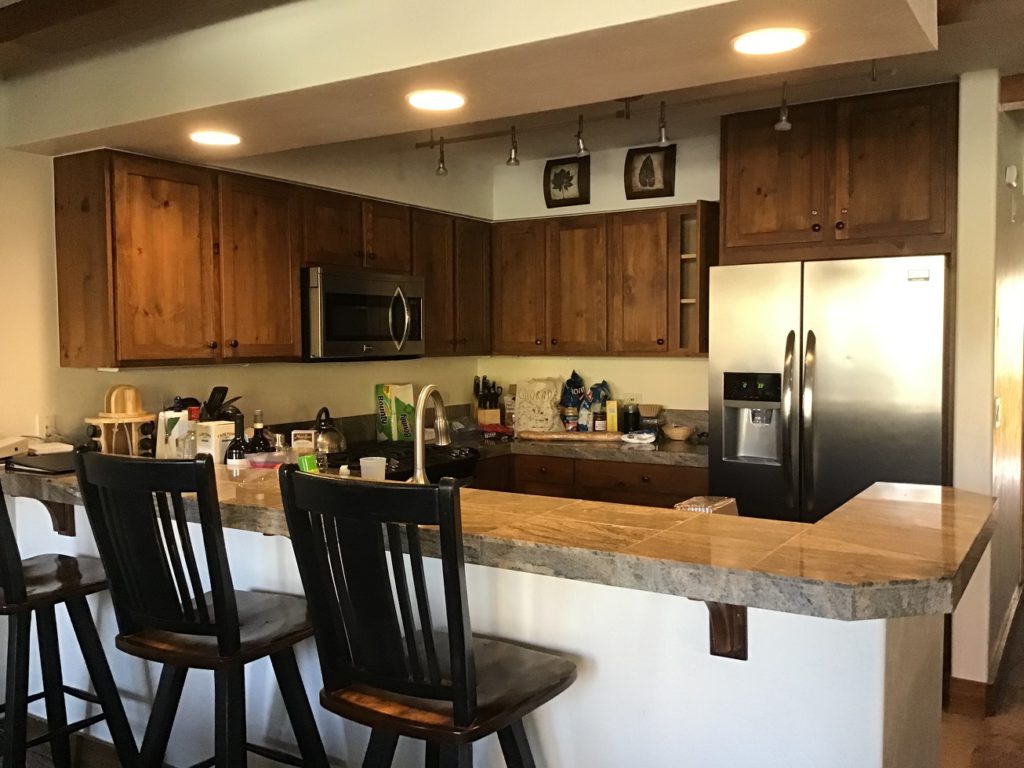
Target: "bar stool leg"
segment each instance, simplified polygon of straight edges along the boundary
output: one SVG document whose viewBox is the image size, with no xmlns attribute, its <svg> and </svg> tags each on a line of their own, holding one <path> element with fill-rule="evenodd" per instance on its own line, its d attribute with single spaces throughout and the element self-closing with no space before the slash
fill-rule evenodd
<svg viewBox="0 0 1024 768">
<path fill-rule="evenodd" d="M 441 744 L 426 742 L 426 768 L 472 768 L 473 761 L 472 744 Z"/>
<path fill-rule="evenodd" d="M 69 599 L 65 604 L 85 663 L 104 714 L 121 766 L 135 766 L 139 759 L 137 743 L 126 716 L 120 695 L 113 677 L 85 596 Z"/>
<path fill-rule="evenodd" d="M 143 768 L 162 765 L 187 674 L 188 668 L 164 664 L 143 742 L 138 764 Z"/>
<path fill-rule="evenodd" d="M 329 768 L 328 760 L 309 702 L 296 661 L 293 649 L 287 648 L 270 656 L 273 667 L 304 764 L 321 768 Z"/>
<path fill-rule="evenodd" d="M 8 615 L 8 630 L 7 669 L 3 753 L 5 766 L 24 766 L 26 759 L 27 713 L 30 632 L 31 626 L 31 612 L 27 612 Z"/>
<path fill-rule="evenodd" d="M 67 715 L 64 694 L 61 661 L 55 611 L 53 605 L 37 608 L 37 632 L 47 718 L 47 729 L 51 732 L 67 726 Z M 53 736 L 49 741 L 52 758 L 55 768 L 71 768 L 71 751 L 69 733 Z"/>
<path fill-rule="evenodd" d="M 513 724 L 498 731 L 499 742 L 508 768 L 535 768 L 535 764 L 523 724 L 521 719 Z"/>
<path fill-rule="evenodd" d="M 246 751 L 244 667 L 241 663 L 215 671 L 215 751 L 217 768 L 238 768 L 247 764 Z"/>
<path fill-rule="evenodd" d="M 396 732 L 376 728 L 372 730 L 364 759 L 362 768 L 390 768 L 392 765 L 399 737 Z"/>
</svg>

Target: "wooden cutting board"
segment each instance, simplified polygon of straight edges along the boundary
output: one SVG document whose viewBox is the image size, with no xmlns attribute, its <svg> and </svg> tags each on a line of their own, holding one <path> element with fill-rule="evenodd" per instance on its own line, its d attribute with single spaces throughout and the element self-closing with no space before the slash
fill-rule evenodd
<svg viewBox="0 0 1024 768">
<path fill-rule="evenodd" d="M 552 432 L 524 431 L 517 434 L 517 439 L 536 441 L 561 442 L 571 441 L 592 442 L 621 442 L 622 432 Z"/>
</svg>

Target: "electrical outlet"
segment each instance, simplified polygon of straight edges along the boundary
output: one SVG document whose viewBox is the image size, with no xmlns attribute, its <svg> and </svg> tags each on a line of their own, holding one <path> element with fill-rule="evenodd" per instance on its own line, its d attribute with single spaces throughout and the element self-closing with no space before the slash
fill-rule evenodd
<svg viewBox="0 0 1024 768">
<path fill-rule="evenodd" d="M 44 440 L 56 434 L 56 414 L 37 414 L 36 419 L 36 435 L 44 439 Z"/>
<path fill-rule="evenodd" d="M 636 403 L 638 404 L 642 402 L 642 393 L 623 393 L 619 399 L 623 403 Z"/>
</svg>

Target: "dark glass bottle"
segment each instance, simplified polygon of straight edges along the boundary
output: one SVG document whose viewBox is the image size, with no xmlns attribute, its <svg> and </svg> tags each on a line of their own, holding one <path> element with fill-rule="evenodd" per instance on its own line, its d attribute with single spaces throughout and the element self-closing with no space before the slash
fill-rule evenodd
<svg viewBox="0 0 1024 768">
<path fill-rule="evenodd" d="M 225 463 L 229 468 L 234 470 L 247 468 L 249 464 L 246 454 L 246 442 L 244 434 L 244 417 L 241 413 L 235 417 L 234 426 L 234 437 L 228 446 L 225 455 Z"/>
<path fill-rule="evenodd" d="M 254 413 L 253 434 L 252 438 L 248 441 L 247 453 L 253 454 L 258 453 L 268 453 L 273 451 L 273 448 L 264 431 L 263 411 L 257 408 Z"/>
</svg>

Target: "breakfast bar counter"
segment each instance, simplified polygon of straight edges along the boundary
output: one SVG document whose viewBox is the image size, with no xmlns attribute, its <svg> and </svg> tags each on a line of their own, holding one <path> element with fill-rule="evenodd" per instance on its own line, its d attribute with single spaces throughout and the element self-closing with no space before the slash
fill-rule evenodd
<svg viewBox="0 0 1024 768">
<path fill-rule="evenodd" d="M 876 484 L 815 525 L 467 489 L 461 491 L 468 592 L 474 631 L 560 651 L 577 659 L 577 684 L 533 715 L 527 725 L 540 767 L 695 766 L 702 768 L 939 768 L 943 617 L 955 607 L 991 537 L 994 499 L 940 487 Z M 233 481 L 218 467 L 218 490 L 236 588 L 301 593 L 274 471 L 249 470 Z M 41 551 L 95 553 L 74 477 L 46 477 L 0 472 L 4 492 L 13 497 L 18 536 L 25 556 Z M 118 653 L 112 643 L 113 616 L 109 601 L 101 595 L 94 608 L 133 727 L 145 723 L 157 672 L 145 663 Z M 268 696 L 250 701 L 250 740 L 286 745 L 293 740 L 279 702 L 269 696 L 271 672 L 254 667 L 246 686 Z M 318 716 L 329 754 L 351 765 L 360 764 L 368 735 L 365 728 Z M 188 765 L 209 753 L 213 727 L 200 717 L 183 724 L 197 735 L 176 741 L 169 762 Z M 297 650 L 309 694 L 315 701 L 320 683 L 315 651 L 307 642 Z M 504 766 L 497 745 L 487 738 L 474 748 L 475 768 Z M 180 713 L 207 712 L 212 690 L 189 686 Z M 422 746 L 403 738 L 395 766 L 422 765 Z M 72 519 L 78 536 L 58 536 L 34 499 L 46 503 L 55 521 Z M 427 558 L 428 590 L 440 590 L 439 560 Z M 85 670 L 68 663 L 67 682 L 87 684 Z M 92 734 L 107 739 L 104 726 L 96 725 Z M 436 544 L 424 535 L 426 554 Z"/>
</svg>

